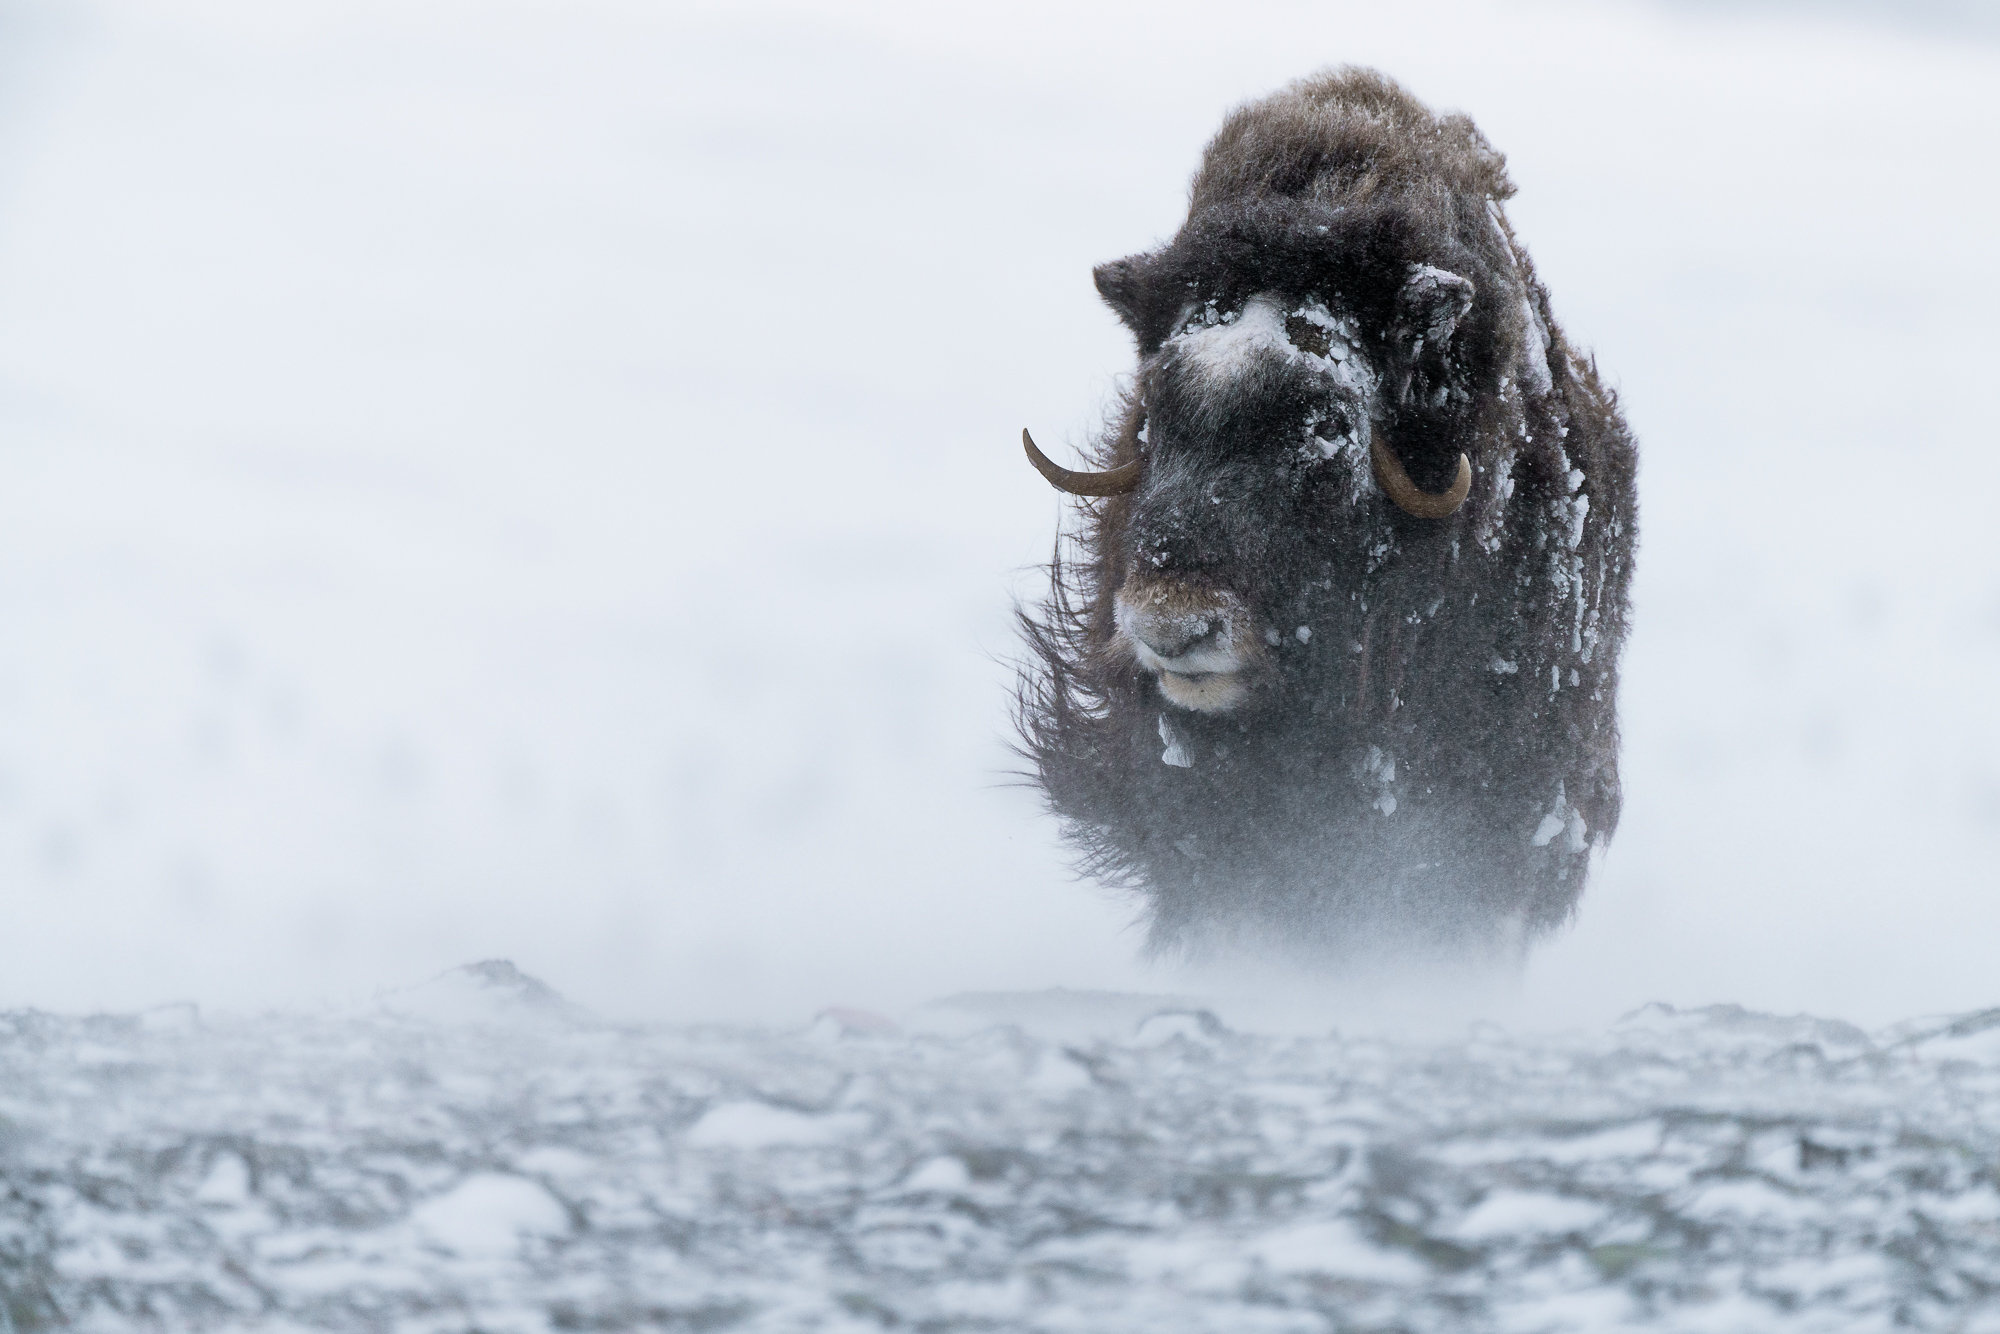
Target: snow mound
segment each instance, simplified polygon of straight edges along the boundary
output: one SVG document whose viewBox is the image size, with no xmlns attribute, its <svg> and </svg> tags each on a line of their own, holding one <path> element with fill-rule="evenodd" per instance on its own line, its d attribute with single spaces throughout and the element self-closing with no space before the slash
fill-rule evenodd
<svg viewBox="0 0 2000 1334">
<path fill-rule="evenodd" d="M 512 1254 L 526 1237 L 560 1235 L 568 1231 L 568 1212 L 546 1189 L 521 1177 L 489 1172 L 471 1174 L 447 1192 L 413 1209 L 410 1220 L 427 1240 L 453 1254 L 468 1256 L 500 1256 Z"/>
<path fill-rule="evenodd" d="M 763 1149 L 784 1145 L 815 1146 L 831 1144 L 866 1128 L 867 1118 L 858 1116 L 827 1116 L 813 1115 L 756 1102 L 727 1102 L 710 1109 L 688 1132 L 683 1143 L 690 1148 Z"/>
<path fill-rule="evenodd" d="M 378 998 L 376 1006 L 386 1014 L 432 1021 L 445 1025 L 480 1024 L 518 1026 L 524 1023 L 575 1023 L 591 1021 L 588 1012 L 568 1001 L 550 986 L 522 972 L 509 960 L 486 960 L 452 969 L 424 984 L 392 992 Z"/>
<path fill-rule="evenodd" d="M 2000 1319 L 2000 1011 L 1914 1021 L 1875 1033 L 1812 1017 L 1650 1006 L 1602 1032 L 1525 1036 L 1485 1025 L 1451 1038 L 1247 1032 L 1186 999 L 1057 993 L 956 998 L 901 1028 L 734 1030 L 547 1021 L 575 1011 L 512 967 L 476 966 L 441 988 L 480 1004 L 427 1015 L 406 1004 L 343 1014 L 159 1023 L 157 1017 L 0 1014 L 0 1330 L 987 1330 L 1198 1331 L 1368 1329 L 1487 1331 L 1980 1329 Z"/>
</svg>

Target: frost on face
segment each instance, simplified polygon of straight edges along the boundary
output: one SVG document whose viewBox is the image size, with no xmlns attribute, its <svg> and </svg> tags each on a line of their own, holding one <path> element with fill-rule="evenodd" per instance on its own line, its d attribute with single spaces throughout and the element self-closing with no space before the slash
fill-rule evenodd
<svg viewBox="0 0 2000 1334">
<path fill-rule="evenodd" d="M 1261 354 L 1287 355 L 1291 347 L 1284 333 L 1282 308 L 1276 298 L 1264 293 L 1251 297 L 1240 310 L 1220 313 L 1212 301 L 1193 314 L 1168 344 L 1211 385 L 1219 386 L 1229 384 L 1250 369 Z"/>
<path fill-rule="evenodd" d="M 1181 330 L 1169 340 L 1167 350 L 1192 369 L 1209 390 L 1220 390 L 1251 370 L 1261 358 L 1271 357 L 1311 370 L 1326 390 L 1321 404 L 1309 412 L 1301 424 L 1301 451 L 1308 460 L 1346 460 L 1356 500 L 1370 487 L 1367 459 L 1370 420 L 1376 408 L 1379 375 L 1363 353 L 1358 321 L 1317 298 L 1292 305 L 1267 292 L 1249 297 L 1240 310 L 1220 313 L 1213 302 L 1183 310 Z"/>
<path fill-rule="evenodd" d="M 1308 300 L 1285 314 L 1284 328 L 1287 339 L 1295 349 L 1320 360 L 1343 364 L 1356 360 L 1359 337 L 1358 325 L 1351 315 L 1335 312 L 1321 300 Z"/>
<path fill-rule="evenodd" d="M 1351 501 L 1359 500 L 1372 486 L 1372 473 L 1367 460 L 1372 418 L 1376 410 L 1379 376 L 1361 353 L 1359 328 L 1352 316 L 1334 311 L 1320 301 L 1307 301 L 1285 314 L 1284 327 L 1290 357 L 1318 371 L 1327 389 L 1327 402 L 1308 416 L 1304 425 L 1306 450 L 1321 459 L 1343 459 L 1347 465 Z"/>
<path fill-rule="evenodd" d="M 1350 315 L 1332 310 L 1324 301 L 1313 299 L 1292 307 L 1275 294 L 1264 292 L 1250 296 L 1237 311 L 1219 312 L 1214 301 L 1184 310 L 1180 329 L 1169 341 L 1169 348 L 1178 352 L 1189 364 L 1224 383 L 1242 373 L 1261 354 L 1268 353 L 1292 360 L 1308 357 L 1328 368 L 1346 368 L 1351 387 L 1358 388 L 1363 377 L 1372 378 L 1372 371 L 1357 353 L 1360 344 L 1359 325 Z"/>
<path fill-rule="evenodd" d="M 1212 382 L 1226 384 L 1250 368 L 1259 356 L 1279 356 L 1290 363 L 1306 358 L 1354 393 L 1373 383 L 1374 371 L 1360 354 L 1360 327 L 1350 315 L 1335 311 L 1319 299 L 1289 307 L 1271 292 L 1259 292 L 1238 309 L 1218 314 L 1214 301 L 1184 313 L 1180 330 L 1167 345 Z"/>
</svg>

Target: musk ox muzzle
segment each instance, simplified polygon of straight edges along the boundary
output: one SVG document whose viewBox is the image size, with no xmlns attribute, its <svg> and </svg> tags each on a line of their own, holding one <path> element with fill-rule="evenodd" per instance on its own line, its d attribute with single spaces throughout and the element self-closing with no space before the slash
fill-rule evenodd
<svg viewBox="0 0 2000 1334">
<path fill-rule="evenodd" d="M 1163 698 L 1182 709 L 1205 713 L 1225 713 L 1243 704 L 1250 694 L 1249 679 L 1260 664 L 1260 644 L 1248 610 L 1240 598 L 1225 590 L 1202 589 L 1179 581 L 1137 577 L 1126 580 L 1113 597 L 1117 644 L 1144 670 L 1156 676 Z"/>
</svg>

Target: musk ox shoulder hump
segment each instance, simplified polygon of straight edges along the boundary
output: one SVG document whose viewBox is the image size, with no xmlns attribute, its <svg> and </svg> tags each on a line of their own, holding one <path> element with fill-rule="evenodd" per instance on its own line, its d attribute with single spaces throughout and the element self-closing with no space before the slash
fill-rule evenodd
<svg viewBox="0 0 2000 1334">
<path fill-rule="evenodd" d="M 1436 116 L 1396 83 L 1373 70 L 1346 67 L 1302 79 L 1277 94 L 1243 105 L 1231 113 L 1207 147 L 1191 188 L 1191 215 L 1228 202 L 1262 195 L 1301 198 L 1328 204 L 1361 204 L 1380 192 L 1505 199 L 1515 194 L 1503 158 L 1465 115 Z"/>
</svg>

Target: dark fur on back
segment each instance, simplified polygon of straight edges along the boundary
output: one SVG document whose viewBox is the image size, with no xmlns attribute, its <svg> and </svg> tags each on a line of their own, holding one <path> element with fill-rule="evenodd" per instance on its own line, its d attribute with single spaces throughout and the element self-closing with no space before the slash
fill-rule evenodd
<svg viewBox="0 0 2000 1334">
<path fill-rule="evenodd" d="M 1136 336 L 1141 371 L 1096 446 L 1096 463 L 1196 472 L 1212 460 L 1209 503 L 1164 514 L 1166 471 L 1151 490 L 1080 504 L 1081 529 L 1059 543 L 1046 602 L 1021 618 L 1033 660 L 1022 681 L 1019 722 L 1027 754 L 1087 873 L 1144 893 L 1154 949 L 1240 944 L 1333 958 L 1387 937 L 1447 947 L 1529 939 L 1566 920 L 1582 890 L 1591 851 L 1614 831 L 1619 813 L 1615 695 L 1634 539 L 1635 446 L 1593 363 L 1570 349 L 1499 205 L 1513 193 L 1502 159 L 1464 116 L 1436 117 L 1389 79 L 1342 69 L 1234 111 L 1208 147 L 1193 183 L 1188 221 L 1164 249 L 1100 266 L 1098 288 Z M 1464 452 L 1475 468 L 1470 499 L 1442 521 L 1407 517 L 1340 459 L 1298 461 L 1293 441 L 1304 409 L 1281 378 L 1257 401 L 1198 405 L 1160 371 L 1164 348 L 1192 309 L 1234 311 L 1253 293 L 1332 302 L 1355 317 L 1367 354 L 1409 387 L 1375 424 L 1421 488 L 1443 491 Z M 1168 708 L 1154 679 L 1115 649 L 1112 599 L 1134 568 L 1135 535 L 1143 532 L 1193 578 L 1237 591 L 1268 629 L 1270 676 L 1250 707 L 1219 715 Z M 1410 340 L 1397 293 L 1422 264 L 1471 281 L 1472 304 L 1443 347 Z M 1163 764 L 1163 743 L 1192 762 Z"/>
</svg>

